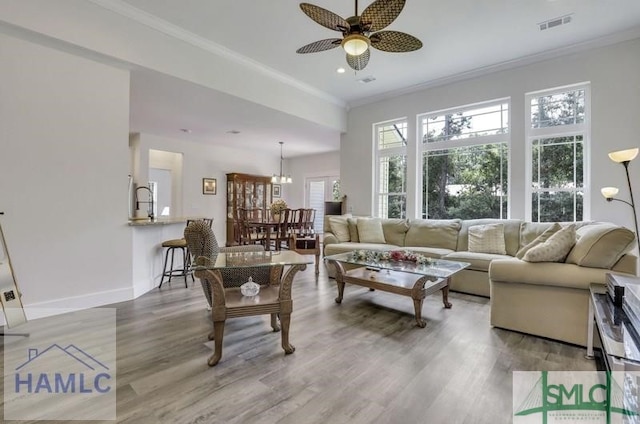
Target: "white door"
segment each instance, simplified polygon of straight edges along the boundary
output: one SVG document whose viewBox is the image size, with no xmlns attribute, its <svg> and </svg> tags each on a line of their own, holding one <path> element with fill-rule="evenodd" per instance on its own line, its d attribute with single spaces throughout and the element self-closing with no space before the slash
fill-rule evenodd
<svg viewBox="0 0 640 424">
<path fill-rule="evenodd" d="M 323 233 L 324 211 L 325 206 L 323 202 L 333 200 L 333 190 L 334 186 L 339 179 L 339 177 L 331 176 L 333 177 L 321 177 L 307 178 L 305 186 L 305 207 L 315 209 L 316 213 L 314 221 L 314 228 L 317 233 Z"/>
</svg>

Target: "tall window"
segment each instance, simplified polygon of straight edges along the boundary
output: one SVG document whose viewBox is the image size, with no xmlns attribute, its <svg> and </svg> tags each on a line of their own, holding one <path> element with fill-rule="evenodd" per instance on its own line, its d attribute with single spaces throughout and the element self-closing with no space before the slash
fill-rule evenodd
<svg viewBox="0 0 640 424">
<path fill-rule="evenodd" d="M 376 160 L 376 187 L 377 197 L 376 202 L 377 216 L 384 218 L 406 218 L 406 190 L 407 170 L 406 155 L 407 123 L 404 119 L 380 124 L 375 126 Z"/>
<path fill-rule="evenodd" d="M 508 210 L 508 164 L 509 142 L 509 103 L 507 98 L 495 101 L 426 114 L 418 116 L 422 159 L 422 217 L 433 219 L 458 218 L 462 219 L 485 218 L 506 218 Z"/>
<path fill-rule="evenodd" d="M 526 127 L 530 158 L 528 162 L 529 172 L 530 202 L 529 209 L 531 220 L 535 222 L 578 221 L 585 219 L 584 207 L 585 179 L 585 148 L 588 137 L 588 85 L 583 85 L 568 87 L 541 92 L 529 93 L 526 97 L 528 123 Z"/>
</svg>

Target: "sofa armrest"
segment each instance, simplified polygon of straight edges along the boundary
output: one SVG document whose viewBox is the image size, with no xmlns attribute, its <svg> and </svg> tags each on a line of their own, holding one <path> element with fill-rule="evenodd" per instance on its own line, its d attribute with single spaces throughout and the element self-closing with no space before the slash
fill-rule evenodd
<svg viewBox="0 0 640 424">
<path fill-rule="evenodd" d="M 620 259 L 613 267 L 610 271 L 620 272 L 635 275 L 637 275 L 637 266 L 638 258 L 631 254 L 624 254 Z"/>
<path fill-rule="evenodd" d="M 334 244 L 340 243 L 339 242 L 338 238 L 332 233 L 330 232 L 325 232 L 323 236 L 323 245 Z"/>
</svg>

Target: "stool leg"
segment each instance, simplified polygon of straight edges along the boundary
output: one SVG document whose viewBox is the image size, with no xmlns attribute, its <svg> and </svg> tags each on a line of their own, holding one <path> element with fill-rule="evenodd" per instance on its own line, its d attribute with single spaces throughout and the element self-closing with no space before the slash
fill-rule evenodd
<svg viewBox="0 0 640 424">
<path fill-rule="evenodd" d="M 189 268 L 187 255 L 188 253 L 188 249 L 182 248 L 181 247 L 183 259 L 183 275 L 185 282 L 185 288 L 188 288 L 188 278 L 187 280 L 188 272 L 188 268 Z"/>
<path fill-rule="evenodd" d="M 167 276 L 169 277 L 168 282 L 170 283 L 173 276 L 174 264 L 175 248 L 172 247 L 168 249 L 171 250 L 171 261 L 170 270 L 168 271 L 169 275 Z"/>
<path fill-rule="evenodd" d="M 160 289 L 162 285 L 164 278 L 166 275 L 166 269 L 168 260 L 169 250 L 171 250 L 170 248 L 166 250 L 165 255 L 163 267 L 163 270 L 159 287 Z"/>
</svg>

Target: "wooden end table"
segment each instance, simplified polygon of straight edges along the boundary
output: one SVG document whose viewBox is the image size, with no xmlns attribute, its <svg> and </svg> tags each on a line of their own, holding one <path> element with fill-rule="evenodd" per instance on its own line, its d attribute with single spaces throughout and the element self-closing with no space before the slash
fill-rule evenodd
<svg viewBox="0 0 640 424">
<path fill-rule="evenodd" d="M 319 235 L 301 236 L 293 234 L 291 238 L 289 245 L 289 249 L 303 255 L 315 255 L 315 274 L 318 275 L 319 273 L 319 268 L 320 246 Z"/>
</svg>

